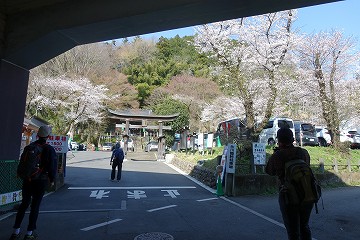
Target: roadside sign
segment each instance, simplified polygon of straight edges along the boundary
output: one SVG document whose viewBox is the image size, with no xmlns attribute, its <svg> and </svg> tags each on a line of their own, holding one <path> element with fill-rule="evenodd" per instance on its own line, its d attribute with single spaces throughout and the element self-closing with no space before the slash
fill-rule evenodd
<svg viewBox="0 0 360 240">
<path fill-rule="evenodd" d="M 0 206 L 8 204 L 17 202 L 21 200 L 22 198 L 22 190 L 18 190 L 18 191 L 8 193 L 0 194 Z"/>
<path fill-rule="evenodd" d="M 47 144 L 48 144 L 54 147 L 56 153 L 67 153 L 68 151 L 68 136 L 62 136 L 54 135 L 50 135 L 47 140 Z"/>
<path fill-rule="evenodd" d="M 226 155 L 227 160 L 226 167 L 226 172 L 229 173 L 235 173 L 236 155 L 236 144 L 228 144 L 227 153 L 227 157 Z"/>
<path fill-rule="evenodd" d="M 221 159 L 220 165 L 224 168 L 223 169 L 221 173 L 221 180 L 222 182 L 224 178 L 225 170 L 224 172 L 227 162 L 226 164 L 227 159 L 226 161 L 227 157 L 227 150 L 228 146 L 225 146 L 223 152 Z"/>
<path fill-rule="evenodd" d="M 266 157 L 265 144 L 263 143 L 253 142 L 253 149 L 254 165 L 265 165 L 266 163 Z"/>
</svg>

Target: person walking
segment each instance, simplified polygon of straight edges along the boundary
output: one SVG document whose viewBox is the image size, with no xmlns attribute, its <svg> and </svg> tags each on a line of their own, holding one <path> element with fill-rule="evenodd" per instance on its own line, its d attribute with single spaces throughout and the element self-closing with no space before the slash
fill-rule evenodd
<svg viewBox="0 0 360 240">
<path fill-rule="evenodd" d="M 310 156 L 307 150 L 293 145 L 294 138 L 293 133 L 289 128 L 282 128 L 277 131 L 278 148 L 275 148 L 275 151 L 268 161 L 265 170 L 267 174 L 278 177 L 280 181 L 279 204 L 282 216 L 289 240 L 312 240 L 309 224 L 309 220 L 314 204 L 315 203 L 311 203 L 289 204 L 287 200 L 286 193 L 284 190 L 285 176 L 285 162 L 294 159 L 303 159 L 310 166 Z"/>
<path fill-rule="evenodd" d="M 32 147 L 36 145 L 42 149 L 39 159 L 40 163 L 36 177 L 23 178 L 22 191 L 22 201 L 17 212 L 12 235 L 10 236 L 10 240 L 20 239 L 20 227 L 26 211 L 31 202 L 31 206 L 27 231 L 23 239 L 28 240 L 36 239 L 38 237 L 35 233 L 39 210 L 42 199 L 46 190 L 49 186 L 53 187 L 57 169 L 57 157 L 54 148 L 45 142 L 50 134 L 50 128 L 46 126 L 41 126 L 38 131 L 37 135 L 39 139 L 25 147 L 20 159 L 24 159 Z"/>
<path fill-rule="evenodd" d="M 124 157 L 124 153 L 119 143 L 116 143 L 115 148 L 112 153 L 112 155 L 110 161 L 110 165 L 112 165 L 111 177 L 111 181 L 114 181 L 115 179 L 116 167 L 118 171 L 117 174 L 117 181 L 119 182 L 121 179 L 122 165 Z"/>
</svg>

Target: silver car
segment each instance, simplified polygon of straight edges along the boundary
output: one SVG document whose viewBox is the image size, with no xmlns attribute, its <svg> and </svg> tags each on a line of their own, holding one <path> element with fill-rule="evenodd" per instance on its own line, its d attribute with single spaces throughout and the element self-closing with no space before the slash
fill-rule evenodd
<svg viewBox="0 0 360 240">
<path fill-rule="evenodd" d="M 158 142 L 156 141 L 150 141 L 146 146 L 145 151 L 148 152 L 153 151 L 157 151 L 158 149 Z"/>
</svg>

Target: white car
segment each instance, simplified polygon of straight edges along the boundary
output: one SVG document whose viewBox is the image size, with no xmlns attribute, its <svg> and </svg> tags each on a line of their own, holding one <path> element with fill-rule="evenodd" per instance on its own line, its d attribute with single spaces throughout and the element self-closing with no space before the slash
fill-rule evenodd
<svg viewBox="0 0 360 240">
<path fill-rule="evenodd" d="M 134 143 L 132 139 L 128 139 L 127 142 L 127 151 L 131 151 L 134 152 Z M 123 138 L 120 142 L 120 144 L 121 148 L 125 150 L 124 147 L 124 140 Z"/>
<path fill-rule="evenodd" d="M 276 142 L 277 138 L 276 137 L 277 131 L 281 128 L 288 128 L 293 132 L 294 140 L 295 138 L 295 134 L 294 123 L 292 119 L 288 118 L 280 117 L 276 117 L 278 118 L 273 118 L 269 120 L 267 124 L 261 132 L 260 131 L 259 137 L 259 141 L 260 143 L 264 143 L 270 145 L 274 145 L 278 142 Z"/>
<path fill-rule="evenodd" d="M 341 132 L 340 135 L 340 142 L 351 142 L 351 143 L 353 142 L 353 138 L 349 136 L 346 132 Z"/>
<path fill-rule="evenodd" d="M 111 151 L 113 147 L 113 144 L 109 142 L 105 142 L 102 147 L 102 150 L 105 151 Z"/>
<path fill-rule="evenodd" d="M 71 148 L 71 150 L 78 150 L 79 146 L 77 142 L 72 141 L 70 144 Z"/>
<path fill-rule="evenodd" d="M 320 146 L 327 146 L 331 145 L 331 137 L 329 133 L 327 128 L 325 127 L 319 126 L 315 126 L 316 134 Z"/>
<path fill-rule="evenodd" d="M 327 128 L 326 127 L 316 126 L 315 128 L 316 130 L 319 143 L 320 146 L 328 146 L 332 144 L 331 139 L 331 137 Z M 347 142 L 354 143 L 354 138 L 353 138 L 348 134 L 345 132 L 341 132 L 340 135 L 340 142 Z"/>
</svg>

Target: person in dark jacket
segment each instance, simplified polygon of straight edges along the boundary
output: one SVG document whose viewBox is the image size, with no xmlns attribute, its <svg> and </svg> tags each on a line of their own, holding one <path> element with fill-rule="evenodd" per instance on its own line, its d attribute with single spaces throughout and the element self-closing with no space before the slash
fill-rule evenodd
<svg viewBox="0 0 360 240">
<path fill-rule="evenodd" d="M 311 231 L 309 225 L 309 219 L 314 205 L 313 203 L 309 203 L 297 205 L 289 205 L 286 201 L 285 192 L 281 191 L 283 185 L 285 181 L 285 162 L 294 159 L 303 159 L 306 163 L 310 165 L 310 157 L 308 151 L 302 148 L 293 146 L 293 132 L 287 128 L 282 128 L 277 131 L 278 148 L 276 148 L 274 154 L 270 157 L 265 170 L 267 174 L 278 177 L 280 182 L 279 203 L 282 216 L 287 232 L 289 240 L 311 240 Z"/>
<path fill-rule="evenodd" d="M 115 179 L 116 168 L 118 168 L 117 177 L 117 179 L 118 183 L 121 179 L 122 165 L 124 157 L 124 153 L 122 149 L 121 148 L 119 143 L 116 143 L 115 148 L 112 153 L 112 155 L 110 161 L 110 165 L 112 165 L 111 177 L 111 181 L 114 181 Z"/>
<path fill-rule="evenodd" d="M 15 222 L 13 228 L 14 228 L 13 233 L 10 238 L 10 240 L 19 239 L 20 237 L 20 227 L 26 211 L 31 202 L 31 207 L 30 211 L 28 227 L 27 228 L 27 232 L 24 237 L 24 240 L 29 240 L 38 238 L 34 231 L 36 228 L 36 224 L 38 216 L 39 210 L 40 205 L 45 192 L 49 185 L 49 183 L 52 188 L 56 176 L 57 168 L 57 157 L 54 148 L 46 143 L 47 138 L 50 134 L 50 129 L 46 126 L 41 126 L 38 131 L 37 135 L 39 139 L 32 144 L 37 144 L 42 147 L 42 150 L 40 160 L 40 168 L 42 170 L 39 176 L 33 179 L 24 179 L 22 187 L 22 201 L 17 212 Z M 24 155 L 26 152 L 26 146 L 23 153 Z"/>
</svg>

